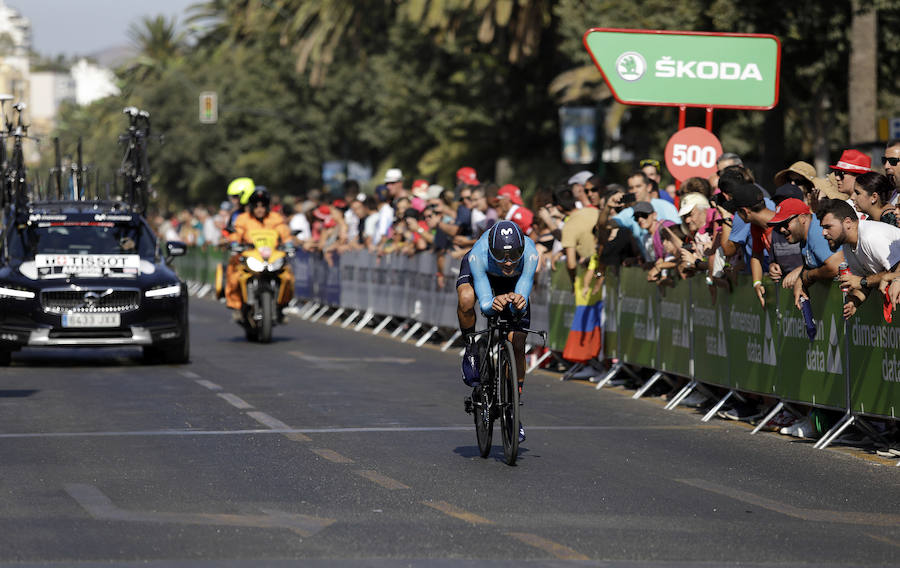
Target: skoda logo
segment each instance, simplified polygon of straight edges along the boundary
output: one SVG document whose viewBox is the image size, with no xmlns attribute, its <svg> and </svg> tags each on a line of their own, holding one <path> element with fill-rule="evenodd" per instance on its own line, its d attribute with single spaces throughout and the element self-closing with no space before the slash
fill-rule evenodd
<svg viewBox="0 0 900 568">
<path fill-rule="evenodd" d="M 621 54 L 616 61 L 616 68 L 617 72 L 622 79 L 630 82 L 638 80 L 643 76 L 647 69 L 647 65 L 643 56 L 639 53 L 633 51 L 629 51 Z"/>
</svg>

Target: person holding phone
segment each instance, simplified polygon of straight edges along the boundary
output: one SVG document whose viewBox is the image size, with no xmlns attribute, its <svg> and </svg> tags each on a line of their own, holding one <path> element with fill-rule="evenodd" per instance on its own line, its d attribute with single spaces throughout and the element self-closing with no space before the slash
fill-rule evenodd
<svg viewBox="0 0 900 568">
<path fill-rule="evenodd" d="M 647 249 L 646 240 L 647 232 L 635 218 L 634 205 L 638 203 L 649 203 L 655 212 L 658 221 L 670 221 L 676 224 L 682 223 L 678 211 L 672 203 L 658 198 L 652 198 L 650 180 L 643 171 L 637 170 L 628 176 L 627 181 L 628 193 L 612 196 L 606 203 L 607 208 L 614 209 L 624 205 L 630 205 L 612 217 L 612 221 L 619 227 L 631 231 L 641 250 L 642 255 L 647 262 L 651 261 L 651 251 Z"/>
</svg>

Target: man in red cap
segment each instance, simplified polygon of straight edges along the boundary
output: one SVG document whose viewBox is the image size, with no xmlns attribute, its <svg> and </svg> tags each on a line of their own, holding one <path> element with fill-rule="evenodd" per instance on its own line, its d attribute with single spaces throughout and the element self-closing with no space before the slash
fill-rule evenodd
<svg viewBox="0 0 900 568">
<path fill-rule="evenodd" d="M 843 151 L 839 160 L 836 164 L 829 167 L 833 169 L 838 182 L 838 188 L 841 193 L 846 194 L 849 198 L 852 194 L 855 181 L 857 175 L 871 171 L 871 158 L 863 152 L 853 149 L 849 149 Z"/>
<path fill-rule="evenodd" d="M 458 189 L 460 185 L 467 186 L 471 186 L 469 187 L 480 185 L 475 168 L 469 167 L 460 167 L 456 173 L 457 184 Z"/>
<path fill-rule="evenodd" d="M 499 218 L 514 221 L 526 235 L 530 233 L 533 220 L 533 213 L 522 205 L 521 192 L 518 187 L 508 184 L 498 190 L 498 202 L 496 208 Z"/>
<path fill-rule="evenodd" d="M 830 282 L 838 273 L 840 263 L 845 260 L 841 250 L 833 252 L 824 236 L 821 225 L 805 202 L 796 198 L 788 198 L 779 203 L 774 216 L 767 222 L 773 229 L 784 236 L 789 243 L 800 243 L 803 265 L 788 273 L 781 282 L 784 289 L 793 289 L 795 304 L 799 310 L 801 297 L 808 297 L 808 289 L 813 282 L 820 281 Z"/>
</svg>

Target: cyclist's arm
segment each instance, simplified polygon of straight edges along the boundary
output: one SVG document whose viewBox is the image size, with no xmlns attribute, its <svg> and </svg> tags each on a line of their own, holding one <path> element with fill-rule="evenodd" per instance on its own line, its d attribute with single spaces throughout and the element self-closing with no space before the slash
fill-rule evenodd
<svg viewBox="0 0 900 568">
<path fill-rule="evenodd" d="M 534 276 L 538 265 L 539 255 L 533 241 L 527 236 L 525 240 L 524 262 L 521 275 L 520 275 L 515 287 L 515 293 L 524 297 L 528 301 L 533 284 Z"/>
<path fill-rule="evenodd" d="M 481 311 L 487 316 L 495 315 L 496 313 L 492 306 L 494 298 L 493 291 L 487 276 L 487 267 L 486 254 L 482 254 L 483 248 L 478 246 L 481 242 L 480 240 L 476 245 L 469 253 L 469 264 L 473 282 L 473 287 L 475 291 Z"/>
</svg>

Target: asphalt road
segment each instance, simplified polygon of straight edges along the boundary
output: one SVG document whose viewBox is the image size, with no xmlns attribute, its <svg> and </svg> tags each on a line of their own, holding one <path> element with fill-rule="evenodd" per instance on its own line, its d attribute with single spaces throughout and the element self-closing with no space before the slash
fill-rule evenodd
<svg viewBox="0 0 900 568">
<path fill-rule="evenodd" d="M 808 443 L 769 434 L 751 436 L 745 426 L 720 420 L 702 425 L 696 412 L 663 410 L 660 400 L 630 400 L 630 391 L 602 390 L 542 373 L 528 377 L 522 412 L 528 435 L 515 468 L 504 465 L 498 431 L 492 456 L 479 458 L 471 418 L 463 412 L 463 387 L 455 354 L 296 319 L 276 329 L 272 345 L 249 344 L 222 306 L 203 300 L 192 300 L 192 364 L 180 366 L 142 366 L 137 350 L 27 350 L 14 355 L 13 366 L 0 372 L 0 566 L 345 566 L 555 565 L 650 566 L 806 566 L 897 565 L 900 549 L 900 470 L 836 449 L 817 451 Z"/>
</svg>

